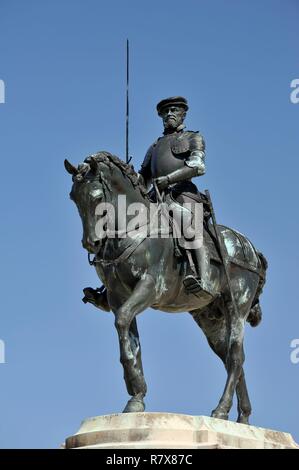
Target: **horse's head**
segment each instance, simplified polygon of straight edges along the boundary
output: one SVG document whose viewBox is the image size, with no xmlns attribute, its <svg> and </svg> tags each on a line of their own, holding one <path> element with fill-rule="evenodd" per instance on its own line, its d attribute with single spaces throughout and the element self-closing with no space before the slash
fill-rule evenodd
<svg viewBox="0 0 299 470">
<path fill-rule="evenodd" d="M 96 253 L 100 240 L 96 233 L 95 226 L 95 214 L 97 205 L 104 200 L 105 191 L 103 187 L 103 182 L 99 160 L 94 156 L 90 156 L 81 164 L 76 167 L 66 160 L 64 161 L 65 169 L 72 175 L 73 185 L 70 194 L 71 201 L 74 201 L 78 209 L 83 225 L 83 232 L 82 245 L 89 253 Z"/>
<path fill-rule="evenodd" d="M 96 227 L 96 222 L 100 211 L 96 212 L 97 206 L 101 203 L 111 203 L 115 208 L 115 212 L 118 213 L 118 206 L 117 195 L 126 195 L 126 203 L 136 202 L 149 203 L 146 188 L 139 182 L 138 177 L 134 170 L 134 168 L 108 152 L 100 152 L 86 158 L 83 163 L 76 167 L 65 159 L 65 167 L 68 173 L 72 175 L 73 184 L 70 196 L 77 206 L 83 225 L 83 236 L 82 243 L 84 248 L 92 253 L 97 253 L 101 239 L 101 232 L 97 234 Z"/>
</svg>

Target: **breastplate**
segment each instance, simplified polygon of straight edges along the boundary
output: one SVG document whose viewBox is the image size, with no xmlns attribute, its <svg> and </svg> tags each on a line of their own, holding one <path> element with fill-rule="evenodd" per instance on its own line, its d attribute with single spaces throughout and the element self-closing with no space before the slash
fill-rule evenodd
<svg viewBox="0 0 299 470">
<path fill-rule="evenodd" d="M 152 152 L 151 165 L 151 173 L 153 178 L 157 178 L 161 176 L 165 176 L 170 173 L 185 166 L 184 161 L 186 157 L 186 152 L 177 153 L 177 151 L 172 151 L 180 145 L 181 141 L 183 143 L 182 138 L 184 138 L 184 142 L 186 142 L 186 137 L 182 134 L 173 133 L 175 134 L 164 135 L 164 137 L 160 138 L 154 147 Z M 182 150 L 185 150 L 183 145 L 182 147 Z M 188 148 L 185 149 L 188 151 Z"/>
</svg>

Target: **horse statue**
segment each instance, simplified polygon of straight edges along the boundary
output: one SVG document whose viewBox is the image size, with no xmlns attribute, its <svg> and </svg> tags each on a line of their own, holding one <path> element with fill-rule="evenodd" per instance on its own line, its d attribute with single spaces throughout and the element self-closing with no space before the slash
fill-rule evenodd
<svg viewBox="0 0 299 470">
<path fill-rule="evenodd" d="M 83 236 L 82 243 L 89 255 L 94 254 L 93 264 L 99 277 L 107 290 L 107 310 L 111 310 L 115 316 L 115 326 L 118 334 L 120 350 L 120 360 L 124 370 L 124 376 L 128 393 L 131 397 L 122 412 L 143 412 L 145 408 L 144 399 L 147 389 L 142 366 L 141 351 L 136 319 L 137 315 L 149 307 L 166 312 L 189 312 L 203 331 L 211 348 L 222 360 L 227 372 L 227 378 L 223 393 L 217 406 L 212 412 L 211 417 L 228 419 L 235 391 L 238 399 L 238 415 L 237 422 L 247 424 L 251 409 L 243 368 L 244 358 L 243 343 L 245 323 L 247 321 L 254 327 L 261 321 L 261 309 L 258 301 L 265 282 L 267 263 L 265 258 L 245 236 L 227 227 L 218 225 L 217 229 L 227 253 L 229 277 L 236 307 L 234 310 L 224 267 L 219 255 L 211 222 L 205 222 L 204 241 L 208 244 L 210 252 L 211 283 L 217 295 L 212 298 L 186 292 L 182 281 L 191 269 L 186 253 L 182 252 L 180 256 L 175 255 L 175 241 L 173 237 L 152 237 L 145 235 L 104 237 L 98 233 L 97 224 L 105 217 L 97 215 L 97 207 L 99 203 L 109 203 L 114 207 L 116 216 L 123 210 L 120 205 L 118 195 L 125 195 L 127 204 L 141 203 L 148 210 L 152 203 L 134 168 L 108 152 L 101 151 L 85 159 L 77 168 L 66 160 L 65 167 L 72 176 L 73 183 L 70 196 L 77 206 L 83 225 Z M 116 222 L 115 233 L 120 235 L 120 229 Z"/>
</svg>

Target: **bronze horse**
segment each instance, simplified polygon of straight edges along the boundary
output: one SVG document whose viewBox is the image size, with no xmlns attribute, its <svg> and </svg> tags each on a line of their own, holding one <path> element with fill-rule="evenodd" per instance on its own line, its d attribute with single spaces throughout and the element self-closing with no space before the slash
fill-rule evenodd
<svg viewBox="0 0 299 470">
<path fill-rule="evenodd" d="M 233 308 L 223 266 L 211 241 L 213 229 L 210 223 L 206 224 L 206 232 L 210 232 L 209 245 L 211 252 L 210 280 L 214 290 L 218 294 L 212 300 L 198 294 L 186 293 L 182 281 L 190 269 L 186 253 L 179 257 L 174 255 L 174 238 L 128 237 L 101 238 L 96 232 L 96 206 L 101 202 L 110 202 L 118 213 L 118 195 L 126 195 L 127 204 L 139 202 L 148 208 L 151 202 L 133 167 L 107 152 L 100 152 L 87 158 L 77 168 L 65 160 L 65 167 L 73 177 L 73 184 L 70 196 L 77 206 L 83 225 L 83 247 L 95 255 L 94 263 L 98 276 L 106 287 L 108 304 L 115 316 L 115 326 L 119 337 L 120 357 L 128 393 L 131 397 L 123 412 L 142 412 L 145 408 L 143 399 L 147 389 L 142 366 L 140 342 L 137 327 L 136 316 L 149 307 L 166 312 L 189 312 L 206 335 L 209 345 L 224 363 L 227 373 L 225 388 L 218 405 L 211 413 L 214 418 L 228 419 L 235 390 L 238 398 L 238 422 L 247 424 L 251 409 L 243 368 L 244 359 L 243 342 L 245 324 L 246 320 L 254 327 L 262 320 L 259 299 L 265 280 L 267 262 L 263 255 L 255 249 L 248 239 L 232 229 L 219 225 L 217 229 L 224 242 L 229 260 L 229 272 L 233 293 L 237 307 L 237 312 Z"/>
</svg>

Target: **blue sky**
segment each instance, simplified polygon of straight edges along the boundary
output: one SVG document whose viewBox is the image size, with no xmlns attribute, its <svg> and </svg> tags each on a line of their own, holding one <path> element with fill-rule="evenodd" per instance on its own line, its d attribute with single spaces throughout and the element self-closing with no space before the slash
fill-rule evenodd
<svg viewBox="0 0 299 470">
<path fill-rule="evenodd" d="M 124 158 L 125 144 L 125 40 L 129 36 L 131 47 L 131 105 L 130 148 L 134 164 L 138 168 L 148 147 L 161 133 L 161 123 L 155 111 L 156 102 L 167 96 L 182 95 L 188 97 L 190 108 L 186 122 L 189 129 L 202 131 L 207 145 L 207 174 L 196 181 L 201 189 L 210 188 L 218 221 L 244 232 L 269 260 L 268 279 L 262 298 L 263 322 L 256 330 L 247 326 L 245 371 L 253 409 L 251 424 L 291 432 L 299 442 L 298 408 L 299 365 L 290 362 L 291 340 L 299 337 L 298 283 L 298 207 L 299 105 L 290 102 L 290 82 L 299 76 L 299 0 L 236 0 L 136 1 L 54 0 L 50 2 L 33 0 L 0 0 L 0 79 L 6 83 L 5 104 L 0 104 L 1 208 L 1 291 L 0 338 L 5 342 L 6 364 L 0 364 L 0 448 L 58 447 L 65 437 L 75 432 L 85 417 L 120 412 L 127 401 L 113 317 L 81 302 L 83 287 L 100 285 L 81 245 L 81 223 L 74 206 L 68 198 L 71 182 L 63 167 L 64 157 L 78 164 L 90 153 L 104 149 Z M 147 411 L 161 411 L 208 415 L 218 402 L 225 382 L 224 367 L 208 346 L 201 332 L 188 314 L 173 315 L 147 310 L 138 319 L 148 391 L 146 401 Z"/>
</svg>

